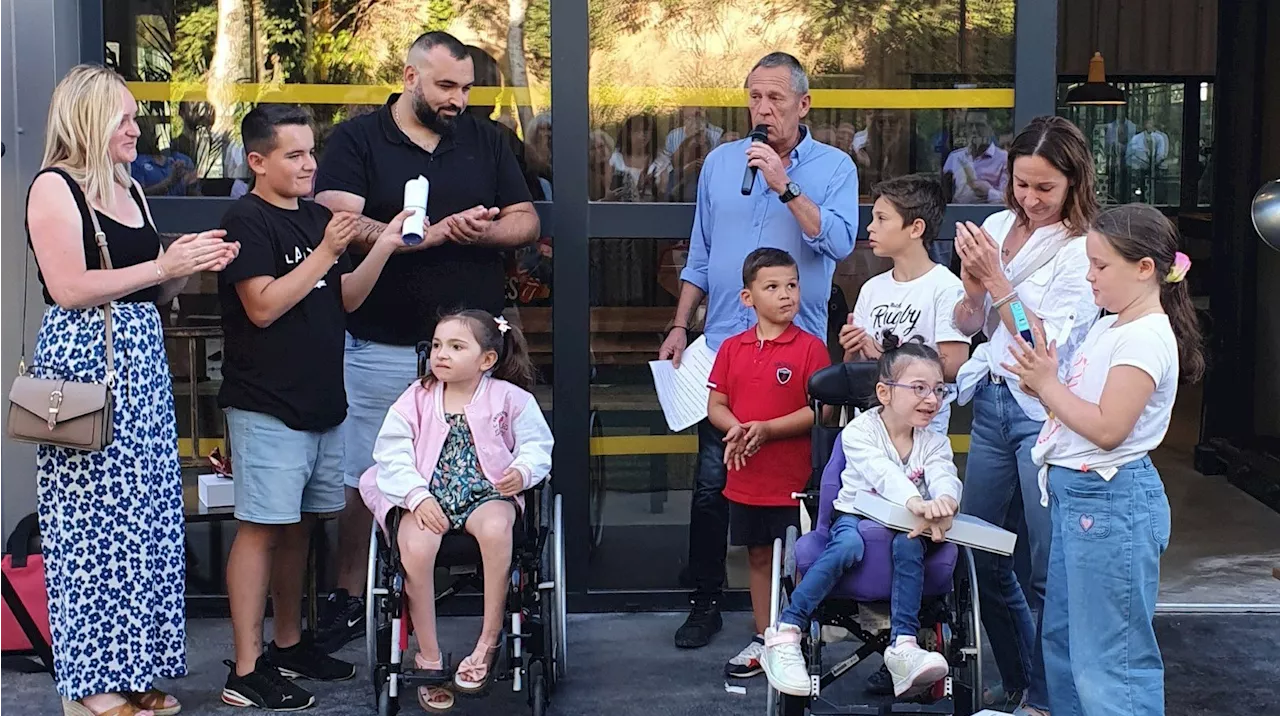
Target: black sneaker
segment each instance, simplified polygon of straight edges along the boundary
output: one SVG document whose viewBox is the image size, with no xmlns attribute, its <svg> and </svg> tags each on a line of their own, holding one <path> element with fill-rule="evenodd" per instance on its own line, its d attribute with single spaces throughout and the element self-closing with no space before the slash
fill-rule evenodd
<svg viewBox="0 0 1280 716">
<path fill-rule="evenodd" d="M 342 681 L 354 678 L 356 671 L 354 664 L 331 657 L 318 648 L 309 640 L 305 639 L 292 647 L 282 649 L 276 645 L 274 641 L 267 646 L 265 657 L 286 678 L 302 678 L 319 681 Z"/>
<path fill-rule="evenodd" d="M 366 608 L 364 599 L 359 597 L 351 597 L 346 589 L 337 589 L 329 595 L 325 603 L 320 606 L 317 629 L 314 640 L 319 649 L 327 654 L 333 653 L 355 639 L 365 634 Z"/>
<path fill-rule="evenodd" d="M 313 695 L 285 678 L 263 655 L 256 662 L 254 671 L 244 676 L 237 676 L 235 662 L 228 660 L 223 662 L 231 669 L 221 696 L 224 703 L 238 707 L 255 707 L 271 711 L 299 711 L 309 708 L 316 703 Z"/>
<path fill-rule="evenodd" d="M 684 649 L 700 648 L 706 646 L 713 635 L 721 630 L 724 625 L 717 600 L 695 596 L 689 616 L 681 627 L 677 631 L 674 639 L 676 647 Z"/>
<path fill-rule="evenodd" d="M 882 664 L 883 665 L 868 678 L 866 684 L 866 692 L 872 695 L 883 696 L 890 696 L 894 695 L 894 689 L 891 675 L 888 670 L 886 665 Z"/>
</svg>

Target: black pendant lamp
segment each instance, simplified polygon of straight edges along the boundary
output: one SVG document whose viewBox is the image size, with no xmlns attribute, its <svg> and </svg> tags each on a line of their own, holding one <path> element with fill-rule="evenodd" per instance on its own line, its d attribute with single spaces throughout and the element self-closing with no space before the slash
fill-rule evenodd
<svg viewBox="0 0 1280 716">
<path fill-rule="evenodd" d="M 1100 52 L 1095 52 L 1090 61 L 1087 81 L 1074 87 L 1068 91 L 1065 100 L 1066 105 L 1126 105 L 1126 97 L 1124 91 L 1106 82 L 1105 78 L 1104 61 Z"/>
</svg>

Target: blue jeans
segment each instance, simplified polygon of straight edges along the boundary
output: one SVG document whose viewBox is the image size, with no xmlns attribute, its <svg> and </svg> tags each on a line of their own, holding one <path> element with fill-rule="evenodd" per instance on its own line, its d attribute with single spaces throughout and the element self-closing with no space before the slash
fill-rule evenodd
<svg viewBox="0 0 1280 716">
<path fill-rule="evenodd" d="M 1043 626 L 1043 646 L 1051 713 L 1055 716 L 1115 716 L 1134 714 L 1157 716 L 1164 714 L 1164 670 L 1153 624 L 1159 581 L 1159 561 L 1170 540 L 1170 509 L 1161 478 L 1147 457 L 1125 465 L 1107 482 L 1095 473 L 1052 467 L 1049 474 L 1053 534 Z"/>
<path fill-rule="evenodd" d="M 812 616 L 840 579 L 856 564 L 862 560 L 865 552 L 865 545 L 858 528 L 862 518 L 847 514 L 837 514 L 831 526 L 827 545 L 793 591 L 788 606 L 779 617 L 780 622 L 806 629 Z M 921 538 L 909 539 L 905 533 L 897 533 L 891 545 L 894 565 L 891 599 L 891 614 L 892 640 L 902 635 L 916 637 L 919 630 L 919 614 L 923 591 L 925 544 Z"/>
<path fill-rule="evenodd" d="M 975 549 L 974 554 L 983 620 L 1006 693 L 1024 689 L 1029 706 L 1048 709 L 1039 626 L 1044 599 L 1051 533 L 1049 510 L 1041 505 L 1037 468 L 1029 455 L 1043 423 L 1027 417 L 1013 397 L 1008 386 L 987 381 L 977 388 L 974 400 L 971 442 L 965 474 L 961 511 L 980 518 L 1018 534 L 1029 550 L 1029 569 L 1019 582 L 1013 558 Z"/>
<path fill-rule="evenodd" d="M 347 487 L 358 488 L 361 474 L 374 464 L 372 453 L 376 438 L 391 406 L 417 378 L 417 353 L 415 347 L 389 345 L 356 338 L 348 334 L 346 338 L 344 357 L 344 380 L 348 402 L 348 415 L 342 426 L 345 451 L 344 468 L 344 482 Z"/>
<path fill-rule="evenodd" d="M 727 470 L 724 461 L 724 435 L 706 419 L 698 424 L 699 448 L 690 510 L 689 533 L 689 575 L 695 586 L 694 598 L 720 599 L 724 586 L 729 525 L 729 504 L 723 493 L 726 484 Z"/>
</svg>

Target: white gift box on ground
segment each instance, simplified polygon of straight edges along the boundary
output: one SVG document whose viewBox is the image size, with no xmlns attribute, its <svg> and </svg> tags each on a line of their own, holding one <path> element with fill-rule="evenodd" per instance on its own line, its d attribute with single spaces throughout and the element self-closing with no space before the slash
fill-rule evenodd
<svg viewBox="0 0 1280 716">
<path fill-rule="evenodd" d="M 234 507 L 234 481 L 230 478 L 215 474 L 201 474 L 198 478 L 198 494 L 200 503 L 207 508 Z"/>
<path fill-rule="evenodd" d="M 952 528 L 945 535 L 946 541 L 973 548 L 1008 556 L 1012 555 L 1017 539 L 1016 534 L 998 527 L 979 518 L 963 514 L 956 514 Z M 858 491 L 852 506 L 853 511 L 895 530 L 910 532 L 918 523 L 919 519 L 906 508 L 889 501 L 878 495 L 865 491 Z"/>
</svg>

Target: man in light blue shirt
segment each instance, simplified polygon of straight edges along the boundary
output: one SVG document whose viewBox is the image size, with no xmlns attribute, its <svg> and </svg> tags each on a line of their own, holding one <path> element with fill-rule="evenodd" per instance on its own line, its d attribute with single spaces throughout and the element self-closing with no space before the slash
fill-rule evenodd
<svg viewBox="0 0 1280 716">
<path fill-rule="evenodd" d="M 748 139 L 722 144 L 709 154 L 700 174 L 696 209 L 687 264 L 681 275 L 682 286 L 673 326 L 658 356 L 678 362 L 687 344 L 688 322 L 705 295 L 707 302 L 705 333 L 709 347 L 717 351 L 722 341 L 747 329 L 755 322 L 755 313 L 740 302 L 743 259 L 756 248 L 771 247 L 785 250 L 798 262 L 801 303 L 796 325 L 825 341 L 829 331 L 827 309 L 835 266 L 852 252 L 858 221 L 858 176 L 851 158 L 841 150 L 815 141 L 800 123 L 810 108 L 808 79 L 798 59 L 780 51 L 761 58 L 747 78 L 751 123 L 768 127 L 768 141 L 753 143 Z M 704 420 L 699 426 L 699 452 L 690 519 L 689 576 L 695 585 L 691 614 L 674 638 L 678 648 L 704 647 L 722 626 L 718 605 L 723 588 L 729 517 L 725 497 L 724 436 Z M 760 673 L 763 638 L 757 638 L 725 667 L 727 677 L 749 677 Z M 745 169 L 758 168 L 749 196 L 740 193 Z"/>
</svg>

